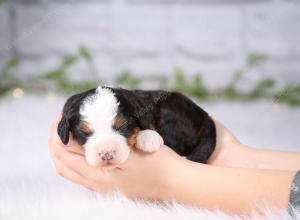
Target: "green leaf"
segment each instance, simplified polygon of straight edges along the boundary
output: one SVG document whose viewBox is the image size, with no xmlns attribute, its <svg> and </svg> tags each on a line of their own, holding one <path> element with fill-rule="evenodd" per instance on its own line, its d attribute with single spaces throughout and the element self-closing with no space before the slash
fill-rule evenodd
<svg viewBox="0 0 300 220">
<path fill-rule="evenodd" d="M 72 55 L 68 56 L 64 57 L 64 58 L 63 60 L 60 68 L 63 68 L 64 69 L 69 67 L 76 63 L 77 59 L 77 57 Z"/>
<path fill-rule="evenodd" d="M 141 79 L 138 78 L 131 75 L 132 74 L 128 71 L 125 71 L 119 75 L 116 79 L 116 81 L 115 79 L 116 84 L 126 86 L 132 89 L 135 89 L 139 87 L 141 83 Z"/>
<path fill-rule="evenodd" d="M 266 54 L 262 53 L 250 53 L 247 58 L 247 62 L 248 66 L 256 66 L 268 60 L 269 58 L 270 57 Z"/>
<path fill-rule="evenodd" d="M 117 80 L 115 80 L 117 84 L 122 84 L 126 83 L 127 79 L 130 77 L 130 73 L 127 71 L 125 71 L 119 75 L 116 79 Z"/>
<path fill-rule="evenodd" d="M 185 84 L 186 81 L 184 76 L 184 72 L 181 70 L 183 69 L 177 68 L 175 70 L 175 77 L 176 83 L 181 84 L 179 85 L 184 84 Z"/>
<path fill-rule="evenodd" d="M 190 92 L 189 84 L 186 79 L 185 76 L 184 72 L 180 68 L 176 68 L 175 71 L 175 79 L 174 86 L 170 88 L 173 90 L 177 90 L 176 91 L 184 93 L 188 95 Z"/>
<path fill-rule="evenodd" d="M 11 82 L 14 81 L 15 77 L 15 76 L 12 70 L 18 67 L 19 67 L 20 63 L 20 59 L 17 57 L 16 57 L 9 59 L 0 69 L 0 77 L 2 78 L 1 81 L 7 81 Z"/>
<path fill-rule="evenodd" d="M 0 5 L 4 4 L 5 2 L 6 4 L 6 0 L 0 0 Z"/>
<path fill-rule="evenodd" d="M 61 70 L 53 70 L 55 71 L 51 71 L 41 76 L 43 78 L 54 81 L 60 81 L 65 78 L 65 72 Z"/>
<path fill-rule="evenodd" d="M 195 98 L 199 98 L 203 99 L 208 97 L 209 96 L 209 92 L 206 88 L 203 82 L 202 78 L 200 74 L 199 74 L 194 77 L 192 82 L 191 85 L 190 91 L 190 95 L 194 96 Z"/>
<path fill-rule="evenodd" d="M 20 64 L 20 59 L 17 57 L 15 57 L 11 59 L 6 63 L 6 69 L 10 69 L 18 67 Z"/>
<path fill-rule="evenodd" d="M 268 95 L 268 91 L 270 94 L 271 92 L 270 90 L 274 87 L 275 83 L 275 81 L 273 79 L 269 78 L 265 79 L 264 79 L 258 83 L 250 93 L 249 95 L 251 98 L 255 98 L 264 97 Z"/>
<path fill-rule="evenodd" d="M 270 78 L 266 78 L 268 79 L 263 79 L 258 85 L 259 88 L 263 89 L 267 89 L 272 87 L 276 84 L 275 83 L 274 79 Z"/>
<path fill-rule="evenodd" d="M 265 91 L 270 89 L 273 88 L 274 84 L 275 86 L 275 81 L 273 79 L 269 78 L 265 79 L 264 79 L 259 82 L 255 87 L 254 90 L 262 92 L 266 92 Z"/>
<path fill-rule="evenodd" d="M 300 105 L 300 85 L 288 85 L 280 91 L 275 94 L 274 97 L 274 102 L 283 103 L 287 103 L 288 105 L 295 106 Z"/>
<path fill-rule="evenodd" d="M 82 57 L 87 60 L 90 61 L 92 60 L 92 57 L 90 53 L 86 47 L 82 46 L 80 46 L 79 52 L 81 57 Z"/>
<path fill-rule="evenodd" d="M 259 82 L 254 88 L 253 91 L 255 91 L 259 93 L 263 93 L 272 88 L 273 88 L 274 84 L 275 86 L 275 81 L 273 79 L 269 78 L 265 79 L 264 79 Z"/>
<path fill-rule="evenodd" d="M 242 78 L 245 73 L 245 71 L 241 70 L 237 70 L 233 75 L 231 83 L 231 86 L 234 87 Z"/>
<path fill-rule="evenodd" d="M 237 93 L 236 89 L 230 87 L 228 88 L 227 88 L 219 94 L 222 95 L 226 98 L 230 100 L 233 100 L 237 98 L 238 96 L 238 91 Z"/>
</svg>

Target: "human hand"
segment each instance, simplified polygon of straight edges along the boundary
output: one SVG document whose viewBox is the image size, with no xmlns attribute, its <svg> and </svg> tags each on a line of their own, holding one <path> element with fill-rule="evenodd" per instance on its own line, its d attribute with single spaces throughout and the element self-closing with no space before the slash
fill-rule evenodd
<svg viewBox="0 0 300 220">
<path fill-rule="evenodd" d="M 149 154 L 133 148 L 128 160 L 122 164 L 109 167 L 91 167 L 85 160 L 83 150 L 71 137 L 67 146 L 63 145 L 57 133 L 57 126 L 60 118 L 57 118 L 52 126 L 49 142 L 50 151 L 56 169 L 58 174 L 74 182 L 98 192 L 111 192 L 117 189 L 121 191 L 129 197 L 147 198 L 160 200 L 169 198 L 172 193 L 173 178 L 176 178 L 176 167 L 181 166 L 182 162 L 185 160 L 174 152 L 169 148 L 164 146 L 156 152 Z"/>
<path fill-rule="evenodd" d="M 237 156 L 239 152 L 243 151 L 245 147 L 241 144 L 231 131 L 230 131 L 220 122 L 216 120 L 214 120 L 216 128 L 217 137 L 217 141 L 215 149 L 213 153 L 210 157 L 207 163 L 212 165 L 229 166 L 233 166 L 234 162 L 239 159 Z"/>
<path fill-rule="evenodd" d="M 169 148 L 164 146 L 156 152 L 149 154 L 142 152 L 137 149 L 133 149 L 128 159 L 125 163 L 111 167 L 92 167 L 85 161 L 83 149 L 71 138 L 67 146 L 63 145 L 56 132 L 59 118 L 53 124 L 49 141 L 50 150 L 57 172 L 62 176 L 74 182 L 96 191 L 109 193 L 117 189 L 130 197 L 137 198 L 147 198 L 157 200 L 175 200 L 183 203 L 197 205 L 203 207 L 215 209 L 216 208 L 233 213 L 243 213 L 253 211 L 253 204 L 257 205 L 261 201 L 268 201 L 270 204 L 286 208 L 288 201 L 289 189 L 295 172 L 284 172 L 255 169 L 226 168 L 222 167 L 206 165 L 189 161 L 179 156 Z M 209 162 L 215 165 L 221 165 L 222 160 L 228 166 L 228 158 L 239 158 L 235 151 L 242 146 L 231 133 L 220 123 L 216 121 L 217 131 L 217 145 L 216 150 Z M 260 184 L 257 184 L 257 179 L 260 179 Z M 273 184 L 276 179 L 276 186 Z M 240 195 L 234 197 L 231 195 Z"/>
</svg>

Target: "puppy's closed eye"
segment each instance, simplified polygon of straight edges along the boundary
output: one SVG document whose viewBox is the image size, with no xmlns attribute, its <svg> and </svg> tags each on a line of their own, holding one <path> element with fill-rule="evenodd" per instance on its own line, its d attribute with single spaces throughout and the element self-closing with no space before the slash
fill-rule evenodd
<svg viewBox="0 0 300 220">
<path fill-rule="evenodd" d="M 117 130 L 121 128 L 121 127 L 125 125 L 126 122 L 125 121 L 123 118 L 117 116 L 115 119 L 113 126 L 113 128 Z"/>
<path fill-rule="evenodd" d="M 86 135 L 88 136 L 92 135 L 94 131 L 90 128 L 89 124 L 85 122 L 81 122 L 79 126 L 80 131 Z"/>
</svg>

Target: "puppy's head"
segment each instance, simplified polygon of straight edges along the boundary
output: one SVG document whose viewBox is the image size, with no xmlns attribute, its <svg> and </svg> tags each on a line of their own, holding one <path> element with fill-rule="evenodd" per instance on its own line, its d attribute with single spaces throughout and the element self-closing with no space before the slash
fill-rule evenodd
<svg viewBox="0 0 300 220">
<path fill-rule="evenodd" d="M 121 105 L 119 101 L 111 88 L 105 87 L 99 87 L 83 93 L 77 94 L 69 98 L 64 106 L 62 118 L 57 129 L 59 135 L 63 143 L 67 144 L 69 140 L 69 133 L 71 132 L 74 138 L 85 150 L 85 156 L 88 163 L 94 166 L 103 166 L 113 164 L 119 164 L 123 162 L 128 158 L 131 146 L 135 144 L 135 139 L 138 129 L 133 118 L 123 110 L 126 106 L 126 102 Z"/>
</svg>

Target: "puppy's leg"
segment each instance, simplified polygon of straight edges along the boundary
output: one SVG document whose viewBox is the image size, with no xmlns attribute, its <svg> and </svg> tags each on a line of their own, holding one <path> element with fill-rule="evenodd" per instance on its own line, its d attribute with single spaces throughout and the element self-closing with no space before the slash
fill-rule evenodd
<svg viewBox="0 0 300 220">
<path fill-rule="evenodd" d="M 162 138 L 156 131 L 152 130 L 142 130 L 144 131 L 140 131 L 137 137 L 136 146 L 137 148 L 142 150 L 146 152 L 153 152 L 159 149 L 164 143 Z"/>
</svg>

